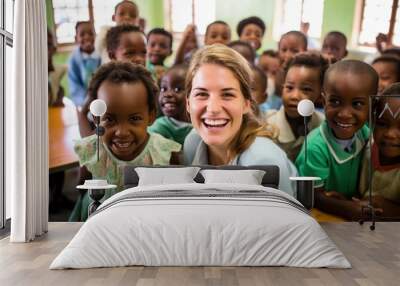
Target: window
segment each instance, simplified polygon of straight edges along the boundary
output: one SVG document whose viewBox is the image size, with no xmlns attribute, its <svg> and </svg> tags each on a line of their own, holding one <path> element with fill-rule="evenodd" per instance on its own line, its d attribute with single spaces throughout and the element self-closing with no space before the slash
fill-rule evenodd
<svg viewBox="0 0 400 286">
<path fill-rule="evenodd" d="M 89 17 L 88 0 L 53 0 L 54 17 L 54 21 L 56 26 L 56 32 L 57 42 L 60 44 L 69 43 L 73 43 L 75 38 L 75 26 L 78 21 L 89 21 Z"/>
<path fill-rule="evenodd" d="M 99 32 L 101 27 L 106 25 L 109 26 L 114 26 L 115 24 L 112 20 L 112 16 L 114 13 L 115 6 L 122 0 L 92 0 L 93 2 L 93 12 L 95 31 Z M 107 13 L 103 12 L 107 10 Z"/>
<path fill-rule="evenodd" d="M 375 45 L 376 37 L 380 32 L 388 35 L 389 41 L 392 41 L 394 45 L 400 45 L 400 29 L 399 22 L 400 13 L 398 9 L 398 0 L 388 0 L 384 1 L 380 0 L 362 0 L 362 16 L 360 26 L 358 42 L 361 45 Z"/>
<path fill-rule="evenodd" d="M 274 28 L 273 35 L 276 40 L 280 39 L 281 35 L 291 30 L 301 30 L 301 23 L 309 23 L 308 37 L 320 39 L 321 35 L 323 16 L 323 12 L 324 0 L 285 0 L 277 2 L 277 8 Z"/>
<path fill-rule="evenodd" d="M 198 33 L 204 36 L 207 25 L 215 20 L 215 7 L 216 5 L 215 0 L 170 0 L 168 1 L 169 9 L 169 29 L 174 33 L 180 33 L 184 31 L 186 26 L 190 24 L 196 25 Z"/>
<path fill-rule="evenodd" d="M 112 20 L 112 16 L 114 13 L 114 7 L 122 0 L 52 0 L 54 15 L 54 20 L 56 32 L 57 43 L 62 44 L 69 44 L 75 42 L 75 26 L 78 21 L 93 21 L 96 32 L 99 32 L 101 27 L 106 25 L 111 26 L 115 24 Z"/>
<path fill-rule="evenodd" d="M 10 86 L 12 72 L 11 69 L 13 65 L 11 61 L 13 56 L 11 56 L 13 41 L 13 24 L 14 4 L 14 0 L 0 0 L 0 61 L 1 65 L 0 80 L 0 155 L 0 229 L 4 228 L 6 220 L 11 217 L 10 204 L 10 194 L 6 192 L 4 185 L 5 160 L 4 139 L 5 124 L 4 120 L 5 116 L 5 98 L 11 93 L 11 84 Z"/>
</svg>

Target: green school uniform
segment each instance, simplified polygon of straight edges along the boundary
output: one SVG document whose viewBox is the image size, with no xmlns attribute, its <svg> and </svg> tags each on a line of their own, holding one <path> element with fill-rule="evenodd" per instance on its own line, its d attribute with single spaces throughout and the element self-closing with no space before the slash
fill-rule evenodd
<svg viewBox="0 0 400 286">
<path fill-rule="evenodd" d="M 315 187 L 322 187 L 328 191 L 336 191 L 350 198 L 357 193 L 358 180 L 361 166 L 362 152 L 368 140 L 369 133 L 369 129 L 366 125 L 356 132 L 353 144 L 350 152 L 344 150 L 336 140 L 326 121 L 324 121 L 319 128 L 313 130 L 308 136 L 307 163 L 305 161 L 305 155 L 304 144 L 296 161 L 296 165 L 301 176 L 317 176 L 323 180 L 316 182 Z"/>
<path fill-rule="evenodd" d="M 148 132 L 157 133 L 161 135 L 166 138 L 173 140 L 183 145 L 184 141 L 186 137 L 192 129 L 192 124 L 187 122 L 182 122 L 166 116 L 161 117 L 156 119 L 156 121 L 148 128 Z"/>
<path fill-rule="evenodd" d="M 158 85 L 160 81 L 163 74 L 168 70 L 168 66 L 164 65 L 155 65 L 151 63 L 149 62 L 151 61 L 147 61 L 146 64 L 146 68 L 151 74 L 154 81 L 155 81 Z"/>
<path fill-rule="evenodd" d="M 172 152 L 180 152 L 181 145 L 171 140 L 165 138 L 158 134 L 150 134 L 148 141 L 143 151 L 137 157 L 130 161 L 123 161 L 116 158 L 104 143 L 100 144 L 99 157 L 97 161 L 96 135 L 89 136 L 77 141 L 74 147 L 75 151 L 79 158 L 80 166 L 85 166 L 92 175 L 94 179 L 106 179 L 108 183 L 117 185 L 117 188 L 113 190 L 106 190 L 106 193 L 102 201 L 110 197 L 117 192 L 122 191 L 123 183 L 123 168 L 128 165 L 136 166 L 149 165 L 169 165 Z M 87 193 L 78 200 L 68 221 L 85 221 L 87 218 L 87 212 L 90 201 Z"/>
</svg>

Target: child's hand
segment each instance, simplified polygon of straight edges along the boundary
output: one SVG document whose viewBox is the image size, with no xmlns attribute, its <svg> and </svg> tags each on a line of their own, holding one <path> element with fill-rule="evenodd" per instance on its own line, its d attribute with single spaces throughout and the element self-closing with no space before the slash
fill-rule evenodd
<svg viewBox="0 0 400 286">
<path fill-rule="evenodd" d="M 191 37 L 195 37 L 196 26 L 192 24 L 189 24 L 185 29 L 185 31 L 183 33 L 183 39 L 190 39 Z"/>
<path fill-rule="evenodd" d="M 383 211 L 383 206 L 384 198 L 381 196 L 372 196 L 372 205 L 374 208 L 375 214 L 378 215 L 382 215 Z M 368 199 L 364 199 L 360 200 L 359 198 L 354 197 L 353 196 L 352 201 L 359 205 L 361 209 L 365 208 L 369 205 L 369 201 Z"/>
<path fill-rule="evenodd" d="M 389 39 L 387 35 L 382 33 L 379 33 L 376 37 L 376 46 L 379 52 L 381 53 L 386 49 L 391 47 L 391 45 L 389 41 Z"/>
<path fill-rule="evenodd" d="M 342 200 L 347 200 L 347 198 L 342 194 L 338 192 L 334 191 L 328 191 L 324 193 L 326 194 L 325 195 L 328 197 L 334 198 Z"/>
</svg>

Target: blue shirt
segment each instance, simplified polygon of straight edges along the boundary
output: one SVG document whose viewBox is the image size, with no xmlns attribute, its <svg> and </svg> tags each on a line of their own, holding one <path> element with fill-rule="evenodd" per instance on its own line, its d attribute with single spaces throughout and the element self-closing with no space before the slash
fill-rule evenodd
<svg viewBox="0 0 400 286">
<path fill-rule="evenodd" d="M 295 197 L 295 184 L 288 179 L 293 176 L 293 177 L 297 176 L 297 170 L 293 163 L 288 158 L 285 152 L 269 138 L 263 137 L 256 137 L 256 138 L 249 148 L 242 153 L 237 155 L 229 164 L 232 165 L 244 166 L 255 165 L 275 165 L 279 167 L 279 173 L 280 177 L 279 182 L 279 189 Z M 205 165 L 209 164 L 208 158 L 207 145 L 202 140 L 195 130 L 194 128 L 185 139 L 184 148 L 184 154 L 185 164 L 196 165 Z"/>
<path fill-rule="evenodd" d="M 88 85 L 92 75 L 97 69 L 100 65 L 101 59 L 99 55 L 94 52 L 90 55 L 82 52 L 79 47 L 75 48 L 70 57 L 68 67 L 68 79 L 70 94 L 72 100 L 76 106 L 82 105 L 86 97 Z"/>
</svg>

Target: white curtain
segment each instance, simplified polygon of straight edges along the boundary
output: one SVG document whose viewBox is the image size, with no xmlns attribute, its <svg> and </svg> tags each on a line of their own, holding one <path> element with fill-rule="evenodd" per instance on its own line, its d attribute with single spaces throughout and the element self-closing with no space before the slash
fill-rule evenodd
<svg viewBox="0 0 400 286">
<path fill-rule="evenodd" d="M 48 231 L 48 123 L 48 108 L 47 39 L 46 12 L 45 0 L 17 0 L 15 4 L 14 31 L 14 41 L 13 56 L 14 64 L 12 88 L 12 96 L 6 99 L 6 187 L 11 189 L 11 233 L 10 242 L 28 242 Z"/>
</svg>

